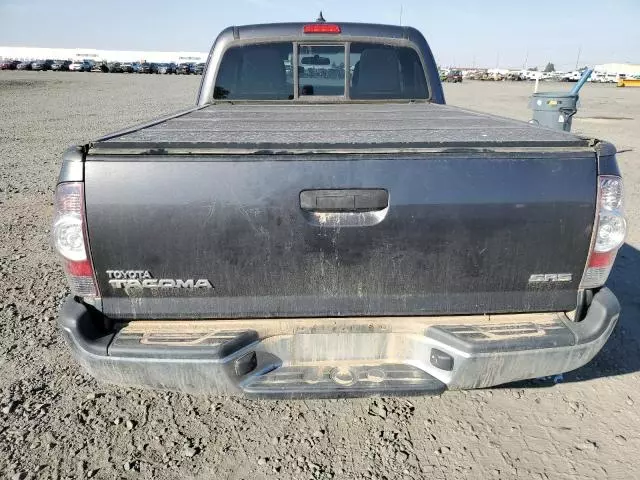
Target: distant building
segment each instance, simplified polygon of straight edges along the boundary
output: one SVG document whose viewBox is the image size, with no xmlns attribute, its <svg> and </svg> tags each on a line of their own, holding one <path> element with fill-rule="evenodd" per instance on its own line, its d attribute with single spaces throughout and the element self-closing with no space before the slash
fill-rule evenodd
<svg viewBox="0 0 640 480">
<path fill-rule="evenodd" d="M 608 64 L 596 65 L 594 68 L 594 73 L 598 74 L 609 75 L 615 75 L 624 74 L 628 76 L 636 75 L 640 75 L 640 64 L 609 63 Z"/>
<path fill-rule="evenodd" d="M 208 52 L 169 52 L 147 51 L 122 51 L 76 48 L 46 48 L 24 47 L 0 47 L 0 60 L 9 59 L 24 60 L 43 60 L 48 59 L 73 60 L 92 60 L 98 62 L 106 61 L 133 62 L 149 62 L 166 63 L 170 62 L 183 63 L 201 63 L 207 61 Z"/>
</svg>

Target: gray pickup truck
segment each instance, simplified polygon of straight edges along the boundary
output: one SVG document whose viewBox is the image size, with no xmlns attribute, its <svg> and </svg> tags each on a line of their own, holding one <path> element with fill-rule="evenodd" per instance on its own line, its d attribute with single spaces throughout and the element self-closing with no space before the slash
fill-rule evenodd
<svg viewBox="0 0 640 480">
<path fill-rule="evenodd" d="M 225 29 L 212 46 L 195 108 L 100 138 L 65 152 L 57 189 L 52 237 L 69 279 L 71 294 L 60 311 L 59 325 L 78 362 L 99 379 L 117 384 L 270 398 L 325 397 L 438 393 L 447 388 L 478 388 L 568 371 L 584 365 L 602 348 L 618 320 L 620 304 L 604 285 L 625 235 L 621 180 L 612 144 L 446 105 L 435 61 L 423 36 L 414 28 L 367 24 L 318 22 L 242 26 Z"/>
</svg>

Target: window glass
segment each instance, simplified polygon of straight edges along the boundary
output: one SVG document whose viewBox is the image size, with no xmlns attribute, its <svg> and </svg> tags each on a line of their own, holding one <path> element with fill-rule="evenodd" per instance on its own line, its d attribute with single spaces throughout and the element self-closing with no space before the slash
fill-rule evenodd
<svg viewBox="0 0 640 480">
<path fill-rule="evenodd" d="M 344 96 L 345 68 L 345 49 L 343 45 L 300 45 L 298 55 L 299 96 Z"/>
<path fill-rule="evenodd" d="M 414 49 L 406 47 L 400 47 L 371 43 L 352 43 L 350 50 L 350 98 L 355 99 L 422 99 L 429 98 L 423 68 L 418 55 Z"/>
<path fill-rule="evenodd" d="M 227 50 L 224 55 L 217 75 L 214 93 L 214 99 L 232 100 L 236 99 L 255 100 L 288 100 L 293 99 L 293 76 L 291 66 L 291 60 L 293 56 L 293 48 L 290 42 L 270 43 L 233 47 Z"/>
<path fill-rule="evenodd" d="M 231 47 L 224 53 L 215 83 L 214 99 L 227 100 L 292 100 L 294 96 L 294 68 L 298 69 L 299 90 L 298 97 L 321 96 L 345 96 L 345 43 L 329 45 L 298 45 L 298 65 L 292 65 L 293 45 L 290 41 Z M 377 43 L 356 42 L 351 44 L 348 77 L 351 99 L 428 99 L 428 89 L 422 64 L 416 51 L 408 47 L 399 47 Z"/>
</svg>

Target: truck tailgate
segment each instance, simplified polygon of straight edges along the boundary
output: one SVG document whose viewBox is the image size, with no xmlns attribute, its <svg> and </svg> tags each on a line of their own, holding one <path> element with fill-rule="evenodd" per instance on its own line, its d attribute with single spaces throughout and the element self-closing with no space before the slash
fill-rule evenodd
<svg viewBox="0 0 640 480">
<path fill-rule="evenodd" d="M 559 148 L 536 152 L 475 150 L 455 153 L 430 152 L 385 154 L 259 155 L 89 155 L 85 167 L 86 210 L 90 248 L 105 313 L 114 318 L 196 318 L 413 315 L 572 310 L 588 252 L 595 212 L 597 164 L 592 150 Z M 166 279 L 165 288 L 137 288 L 134 283 L 114 282 L 113 271 L 142 270 L 155 279 Z M 188 280 L 208 279 L 213 288 L 177 288 L 177 279 L 189 287 Z M 563 274 L 560 281 L 529 281 L 546 274 Z"/>
</svg>

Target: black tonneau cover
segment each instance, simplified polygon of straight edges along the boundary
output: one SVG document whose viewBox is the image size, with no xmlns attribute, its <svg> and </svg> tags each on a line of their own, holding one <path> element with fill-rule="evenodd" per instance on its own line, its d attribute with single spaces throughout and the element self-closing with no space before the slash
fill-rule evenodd
<svg viewBox="0 0 640 480">
<path fill-rule="evenodd" d="M 412 149 L 509 148 L 523 149 L 530 148 L 565 147 L 573 149 L 589 146 L 589 141 L 568 133 L 537 127 L 527 123 L 439 104 L 418 102 L 412 103 L 362 104 L 355 103 L 333 104 L 215 104 L 192 110 L 105 137 L 92 144 L 92 154 L 150 153 L 154 154 L 171 153 L 265 153 L 269 151 L 280 153 L 297 150 L 312 150 L 316 151 L 400 149 L 407 152 Z"/>
</svg>

